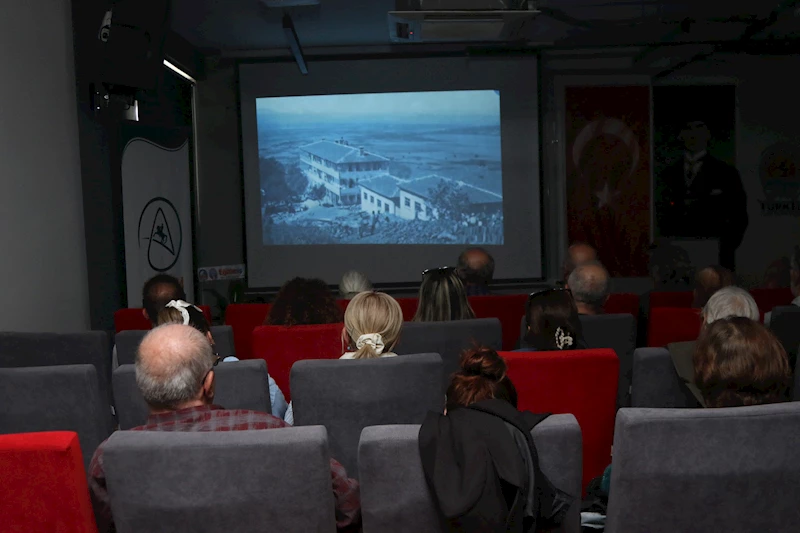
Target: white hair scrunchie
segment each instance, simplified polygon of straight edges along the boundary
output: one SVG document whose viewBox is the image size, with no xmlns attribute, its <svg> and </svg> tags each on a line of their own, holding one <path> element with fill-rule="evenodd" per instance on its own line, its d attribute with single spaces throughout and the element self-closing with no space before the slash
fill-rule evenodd
<svg viewBox="0 0 800 533">
<path fill-rule="evenodd" d="M 359 337 L 356 342 L 356 348 L 360 349 L 367 345 L 371 346 L 376 354 L 379 355 L 384 351 L 385 345 L 381 335 L 377 333 L 372 333 L 368 334 L 364 334 Z"/>
<path fill-rule="evenodd" d="M 190 307 L 192 307 L 199 311 L 201 310 L 194 305 L 189 303 L 182 300 L 173 300 L 167 303 L 165 307 L 169 308 L 173 308 L 179 310 L 183 318 L 183 325 L 190 325 L 190 316 L 187 309 Z"/>
</svg>

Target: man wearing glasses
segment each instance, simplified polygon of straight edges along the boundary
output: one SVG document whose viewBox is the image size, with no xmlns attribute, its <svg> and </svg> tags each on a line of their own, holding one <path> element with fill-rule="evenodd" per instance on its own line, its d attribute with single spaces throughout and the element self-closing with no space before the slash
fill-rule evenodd
<svg viewBox="0 0 800 533">
<path fill-rule="evenodd" d="M 207 338 L 191 326 L 170 324 L 155 328 L 145 336 L 138 350 L 136 361 L 136 382 L 151 411 L 147 424 L 131 429 L 135 431 L 186 431 L 190 432 L 217 431 L 260 430 L 290 427 L 285 422 L 269 414 L 247 410 L 228 410 L 213 404 L 215 385 L 215 368 L 222 358 L 215 355 Z M 346 528 L 360 522 L 360 501 L 358 481 L 348 478 L 344 466 L 331 458 L 331 472 L 338 529 Z M 99 500 L 108 508 L 109 501 L 103 466 L 103 442 L 94 454 L 90 467 L 89 485 Z"/>
</svg>

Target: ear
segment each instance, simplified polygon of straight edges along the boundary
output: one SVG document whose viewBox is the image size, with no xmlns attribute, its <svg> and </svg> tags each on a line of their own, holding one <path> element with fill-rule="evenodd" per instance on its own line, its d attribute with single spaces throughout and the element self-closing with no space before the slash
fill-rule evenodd
<svg viewBox="0 0 800 533">
<path fill-rule="evenodd" d="M 142 308 L 142 314 L 144 318 L 148 320 L 149 323 L 150 319 L 147 313 L 146 309 Z"/>
<path fill-rule="evenodd" d="M 209 342 L 213 347 L 214 343 L 215 345 L 213 337 L 210 331 L 209 330 L 206 334 L 206 337 Z"/>
<path fill-rule="evenodd" d="M 610 294 L 606 295 L 606 296 L 604 300 L 604 306 L 605 304 L 606 303 L 607 303 L 610 297 Z"/>
<path fill-rule="evenodd" d="M 215 371 L 212 369 L 208 374 L 203 382 L 202 387 L 202 397 L 208 404 L 212 403 L 215 395 Z"/>
</svg>

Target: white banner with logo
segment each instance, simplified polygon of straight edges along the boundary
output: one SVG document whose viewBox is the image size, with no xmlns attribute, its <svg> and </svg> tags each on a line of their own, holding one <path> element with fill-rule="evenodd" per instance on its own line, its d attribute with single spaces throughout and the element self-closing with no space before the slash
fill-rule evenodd
<svg viewBox="0 0 800 533">
<path fill-rule="evenodd" d="M 167 273 L 181 280 L 188 298 L 194 298 L 190 173 L 190 153 L 188 140 L 184 140 L 180 146 L 173 148 L 163 146 L 142 137 L 133 137 L 126 144 L 122 154 L 121 168 L 128 303 L 129 307 L 141 307 L 141 291 L 146 280 L 159 273 Z"/>
</svg>

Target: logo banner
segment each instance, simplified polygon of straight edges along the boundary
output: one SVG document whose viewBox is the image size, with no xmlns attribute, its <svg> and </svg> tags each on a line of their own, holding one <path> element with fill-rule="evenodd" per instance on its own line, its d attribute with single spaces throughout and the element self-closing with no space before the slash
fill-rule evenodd
<svg viewBox="0 0 800 533">
<path fill-rule="evenodd" d="M 141 306 L 140 296 L 144 282 L 155 274 L 164 273 L 172 275 L 182 281 L 186 293 L 190 299 L 194 299 L 190 175 L 190 155 L 188 138 L 184 135 L 179 143 L 163 143 L 148 139 L 142 136 L 129 138 L 122 154 L 121 167 L 128 302 L 129 307 Z"/>
</svg>

